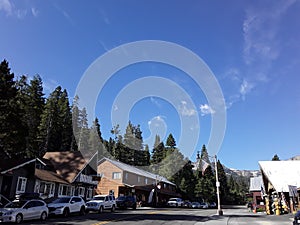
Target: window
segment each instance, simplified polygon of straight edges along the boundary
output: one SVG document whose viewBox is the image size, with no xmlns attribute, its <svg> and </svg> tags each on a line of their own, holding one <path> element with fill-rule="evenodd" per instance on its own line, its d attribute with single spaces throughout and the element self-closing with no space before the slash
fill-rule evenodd
<svg viewBox="0 0 300 225">
<path fill-rule="evenodd" d="M 140 183 L 141 181 L 141 177 L 139 175 L 137 178 L 137 182 Z"/>
<path fill-rule="evenodd" d="M 148 178 L 145 178 L 145 184 L 148 184 Z"/>
<path fill-rule="evenodd" d="M 51 182 L 49 182 L 41 181 L 37 180 L 35 186 L 35 191 L 36 193 L 40 193 L 42 195 L 48 195 L 46 196 L 50 197 L 54 196 L 55 186 L 55 184 Z"/>
<path fill-rule="evenodd" d="M 23 193 L 25 192 L 26 188 L 27 178 L 23 177 L 18 177 L 17 187 L 16 190 L 16 194 Z"/>
<path fill-rule="evenodd" d="M 121 172 L 113 172 L 112 175 L 112 179 L 121 179 Z"/>
<path fill-rule="evenodd" d="M 70 196 L 74 195 L 74 189 L 75 189 L 73 186 L 69 186 L 60 184 L 59 187 L 58 195 L 61 196 Z"/>
<path fill-rule="evenodd" d="M 93 196 L 93 189 L 92 188 L 88 188 L 86 196 L 86 199 L 91 199 Z"/>
<path fill-rule="evenodd" d="M 126 171 L 125 176 L 125 180 L 128 180 L 128 173 Z"/>
<path fill-rule="evenodd" d="M 75 202 L 81 202 L 81 198 L 79 197 L 73 197 L 71 201 L 72 203 L 72 201 Z"/>
<path fill-rule="evenodd" d="M 78 196 L 84 197 L 85 195 L 85 188 L 83 187 L 79 187 L 78 190 Z"/>
</svg>

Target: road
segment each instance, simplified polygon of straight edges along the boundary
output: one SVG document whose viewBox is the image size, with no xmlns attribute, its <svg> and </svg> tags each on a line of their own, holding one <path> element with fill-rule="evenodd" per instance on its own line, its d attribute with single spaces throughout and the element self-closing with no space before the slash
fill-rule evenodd
<svg viewBox="0 0 300 225">
<path fill-rule="evenodd" d="M 292 219 L 293 215 L 291 214 L 279 216 L 268 216 L 263 214 L 248 212 L 245 206 L 239 206 L 237 207 L 232 207 L 223 209 L 224 215 L 222 216 L 218 216 L 215 209 L 190 209 L 168 208 L 161 208 L 157 209 L 153 208 L 140 208 L 136 210 L 118 210 L 113 213 L 109 212 L 105 212 L 101 214 L 92 213 L 82 216 L 74 215 L 68 218 L 52 217 L 47 220 L 45 224 L 38 221 L 31 221 L 23 223 L 25 224 L 35 224 L 70 225 L 76 224 L 85 225 L 146 225 L 154 224 L 157 225 L 241 225 L 245 224 L 258 225 L 292 225 Z"/>
</svg>

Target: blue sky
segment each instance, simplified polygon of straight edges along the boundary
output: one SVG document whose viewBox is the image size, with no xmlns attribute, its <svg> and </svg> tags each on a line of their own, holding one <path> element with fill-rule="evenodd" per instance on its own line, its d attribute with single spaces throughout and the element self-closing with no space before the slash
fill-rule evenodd
<svg viewBox="0 0 300 225">
<path fill-rule="evenodd" d="M 201 1 L 163 1 L 159 0 L 143 1 L 124 0 L 92 1 L 46 1 L 20 0 L 16 1 L 0 0 L 0 60 L 7 59 L 15 75 L 26 74 L 30 76 L 38 74 L 43 78 L 45 94 L 49 94 L 58 84 L 67 89 L 70 97 L 74 96 L 76 88 L 85 72 L 98 57 L 121 45 L 132 42 L 147 40 L 158 40 L 175 43 L 188 49 L 201 57 L 216 77 L 222 91 L 226 105 L 227 119 L 224 141 L 218 153 L 220 160 L 228 167 L 240 169 L 258 169 L 258 160 L 269 160 L 277 153 L 282 160 L 299 154 L 300 138 L 300 90 L 299 86 L 300 56 L 300 0 L 256 1 L 240 1 L 236 0 L 222 1 L 211 0 Z M 112 127 L 111 114 L 119 108 L 113 102 L 125 87 L 142 78 L 148 76 L 160 77 L 170 80 L 186 91 L 192 100 L 195 107 L 178 97 L 181 104 L 179 108 L 174 107 L 168 99 L 163 99 L 155 95 L 146 97 L 138 101 L 130 110 L 129 118 L 133 124 L 141 124 L 144 140 L 152 146 L 151 142 L 155 131 L 162 135 L 173 134 L 176 140 L 180 139 L 182 128 L 180 122 L 182 116 L 189 117 L 196 116 L 199 120 L 200 133 L 196 148 L 189 156 L 194 159 L 197 150 L 201 149 L 202 144 L 208 144 L 211 127 L 212 114 L 219 113 L 210 106 L 202 89 L 184 72 L 171 66 L 154 62 L 146 62 L 129 66 L 117 72 L 107 81 L 98 98 L 95 114 L 99 117 L 103 137 L 108 138 Z M 134 93 L 138 96 L 143 87 Z"/>
</svg>

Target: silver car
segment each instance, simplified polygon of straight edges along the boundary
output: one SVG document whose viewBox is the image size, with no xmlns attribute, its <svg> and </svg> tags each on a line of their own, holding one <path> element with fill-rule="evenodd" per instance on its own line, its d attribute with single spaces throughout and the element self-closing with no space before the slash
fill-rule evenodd
<svg viewBox="0 0 300 225">
<path fill-rule="evenodd" d="M 45 202 L 41 200 L 16 200 L 8 204 L 4 206 L 6 207 L 0 209 L 0 222 L 14 222 L 19 224 L 20 223 L 24 220 L 41 219 L 42 221 L 46 220 L 46 219 L 48 215 L 48 210 L 47 206 Z"/>
</svg>

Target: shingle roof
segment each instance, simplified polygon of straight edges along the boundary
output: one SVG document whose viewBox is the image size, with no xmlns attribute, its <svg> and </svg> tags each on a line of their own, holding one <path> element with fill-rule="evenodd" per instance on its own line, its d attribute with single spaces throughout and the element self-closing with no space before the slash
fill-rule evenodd
<svg viewBox="0 0 300 225">
<path fill-rule="evenodd" d="M 259 164 L 261 169 L 263 173 L 274 187 L 275 188 L 277 192 L 289 192 L 289 185 L 300 187 L 300 161 L 260 161 Z"/>
<path fill-rule="evenodd" d="M 138 168 L 121 162 L 119 161 L 112 160 L 104 157 L 99 161 L 98 165 L 103 162 L 106 161 L 108 161 L 122 170 L 125 171 L 142 176 L 156 180 L 173 185 L 175 185 L 175 184 L 171 182 L 164 177 Z"/>
<path fill-rule="evenodd" d="M 70 183 L 72 183 L 77 175 L 86 165 L 88 161 L 83 157 L 80 151 L 67 151 L 63 152 L 48 152 L 42 157 L 45 159 L 49 160 L 58 174 L 64 179 Z"/>
<path fill-rule="evenodd" d="M 68 182 L 64 180 L 57 174 L 51 171 L 43 170 L 39 169 L 35 169 L 35 177 L 41 180 L 52 182 L 62 183 L 64 184 L 68 184 Z"/>
</svg>

